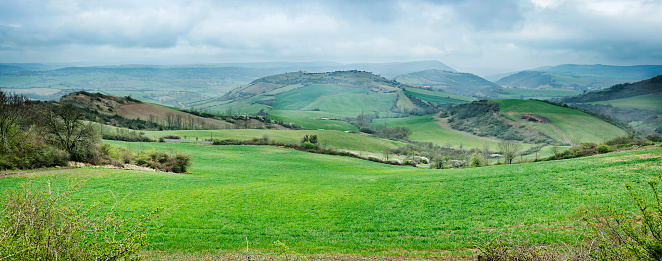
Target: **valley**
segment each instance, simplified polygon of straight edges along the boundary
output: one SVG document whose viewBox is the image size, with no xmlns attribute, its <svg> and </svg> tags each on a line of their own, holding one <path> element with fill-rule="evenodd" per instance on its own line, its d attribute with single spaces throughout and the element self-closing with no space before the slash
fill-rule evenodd
<svg viewBox="0 0 662 261">
<path fill-rule="evenodd" d="M 13 188 L 26 181 L 59 192 L 75 181 L 84 180 L 84 184 L 70 198 L 86 206 L 105 201 L 102 210 L 114 208 L 120 217 L 131 218 L 164 207 L 164 213 L 147 225 L 154 229 L 142 254 L 170 259 L 184 253 L 193 259 L 249 259 L 253 260 L 318 258 L 323 259 L 474 259 L 480 252 L 475 247 L 506 235 L 549 246 L 571 245 L 591 231 L 578 213 L 587 206 L 610 205 L 629 215 L 637 215 L 624 183 L 642 192 L 661 169 L 661 140 L 653 140 L 660 129 L 659 76 L 595 91 L 588 87 L 549 86 L 543 87 L 503 86 L 472 74 L 461 73 L 435 62 L 417 62 L 404 69 L 402 64 L 355 64 L 353 68 L 380 69 L 384 75 L 361 70 L 322 71 L 346 65 L 330 64 L 238 64 L 183 67 L 159 66 L 114 66 L 0 73 L 1 91 L 35 92 L 34 98 L 59 97 L 48 101 L 30 101 L 23 121 L 17 121 L 7 133 L 28 141 L 29 146 L 45 146 L 54 155 L 68 155 L 77 151 L 59 153 L 53 130 L 37 123 L 68 108 L 80 111 L 80 125 L 98 129 L 98 144 L 89 145 L 95 157 L 82 154 L 81 159 L 93 162 L 20 169 L 49 155 L 6 146 L 0 157 L 0 191 Z M 119 169 L 123 166 L 162 166 L 160 162 L 183 160 L 180 172 L 128 167 L 139 170 Z M 21 158 L 28 151 L 38 156 Z"/>
</svg>

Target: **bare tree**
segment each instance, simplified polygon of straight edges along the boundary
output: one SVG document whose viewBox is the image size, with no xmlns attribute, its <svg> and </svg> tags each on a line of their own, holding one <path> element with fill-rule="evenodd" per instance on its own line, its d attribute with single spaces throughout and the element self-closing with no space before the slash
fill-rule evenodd
<svg viewBox="0 0 662 261">
<path fill-rule="evenodd" d="M 511 140 L 505 140 L 500 142 L 497 146 L 499 150 L 504 157 L 505 163 L 510 164 L 511 164 L 513 160 L 517 155 L 522 148 L 522 145 Z"/>
<path fill-rule="evenodd" d="M 64 150 L 70 155 L 73 160 L 85 160 L 89 153 L 89 149 L 100 142 L 100 138 L 93 123 L 84 121 L 84 114 L 82 111 L 70 104 L 66 104 L 46 114 L 44 124 L 50 136 L 51 143 Z"/>
<path fill-rule="evenodd" d="M 21 119 L 25 117 L 25 110 L 29 104 L 29 100 L 23 96 L 14 94 L 10 94 L 0 91 L 0 151 L 10 150 L 11 142 L 15 136 L 19 133 L 18 124 Z"/>
</svg>

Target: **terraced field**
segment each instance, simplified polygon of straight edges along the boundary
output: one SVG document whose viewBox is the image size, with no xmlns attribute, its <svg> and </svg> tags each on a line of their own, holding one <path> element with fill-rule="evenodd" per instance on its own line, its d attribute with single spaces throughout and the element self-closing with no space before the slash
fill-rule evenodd
<svg viewBox="0 0 662 261">
<path fill-rule="evenodd" d="M 5 190 L 29 179 L 42 186 L 49 182 L 53 191 L 60 191 L 73 180 L 88 180 L 72 197 L 87 204 L 110 200 L 109 205 L 116 203 L 118 214 L 128 216 L 140 215 L 158 207 L 167 207 L 166 214 L 157 221 L 164 226 L 154 233 L 149 248 L 167 253 L 245 253 L 247 246 L 252 253 L 273 253 L 279 248 L 272 242 L 280 240 L 296 253 L 332 256 L 348 254 L 371 256 L 420 256 L 425 257 L 463 254 L 475 241 L 505 235 L 520 236 L 532 242 L 549 244 L 575 242 L 583 227 L 573 216 L 581 205 L 607 204 L 632 212 L 623 182 L 631 182 L 637 190 L 645 188 L 645 181 L 657 175 L 662 165 L 662 149 L 609 154 L 572 160 L 451 170 L 429 170 L 380 164 L 351 158 L 312 154 L 280 148 L 253 146 L 223 146 L 157 143 L 146 144 L 113 142 L 118 145 L 138 149 L 174 150 L 192 154 L 194 164 L 188 174 L 181 174 L 85 168 L 40 170 L 9 174 L 1 173 L 0 190 Z"/>
</svg>

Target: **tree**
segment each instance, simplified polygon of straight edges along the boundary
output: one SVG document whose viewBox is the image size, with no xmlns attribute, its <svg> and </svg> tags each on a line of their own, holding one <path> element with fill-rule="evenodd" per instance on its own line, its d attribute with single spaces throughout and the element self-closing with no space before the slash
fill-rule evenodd
<svg viewBox="0 0 662 261">
<path fill-rule="evenodd" d="M 23 96 L 14 94 L 10 94 L 0 91 L 0 151 L 8 151 L 12 149 L 14 137 L 19 133 L 19 121 L 26 116 L 25 110 L 29 104 L 29 100 Z"/>
<path fill-rule="evenodd" d="M 500 142 L 497 146 L 499 150 L 504 157 L 504 159 L 505 163 L 510 164 L 511 164 L 513 160 L 517 155 L 522 148 L 522 145 L 514 142 L 515 141 L 509 140 L 505 140 Z"/>
<path fill-rule="evenodd" d="M 50 135 L 49 139 L 54 145 L 67 152 L 70 156 L 72 160 L 83 161 L 90 161 L 94 155 L 94 150 L 101 141 L 97 131 L 92 122 L 85 122 L 83 112 L 77 108 L 70 104 L 66 104 L 46 114 L 44 121 L 45 127 Z"/>
</svg>

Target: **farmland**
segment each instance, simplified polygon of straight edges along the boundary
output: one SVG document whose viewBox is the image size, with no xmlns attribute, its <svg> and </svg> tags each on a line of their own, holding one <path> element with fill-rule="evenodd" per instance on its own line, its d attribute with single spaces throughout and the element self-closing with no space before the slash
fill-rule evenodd
<svg viewBox="0 0 662 261">
<path fill-rule="evenodd" d="M 72 180 L 85 179 L 87 184 L 72 196 L 88 204 L 108 200 L 117 201 L 118 214 L 130 216 L 143 214 L 157 207 L 167 207 L 166 214 L 158 222 L 164 226 L 155 233 L 149 249 L 170 252 L 241 253 L 248 247 L 253 251 L 269 253 L 275 251 L 274 241 L 282 241 L 294 251 L 306 254 L 350 254 L 392 256 L 437 256 L 450 254 L 442 250 L 460 251 L 471 247 L 476 240 L 491 238 L 505 233 L 525 237 L 533 242 L 548 243 L 574 242 L 581 229 L 573 216 L 579 207 L 589 204 L 608 204 L 630 211 L 623 182 L 632 182 L 636 188 L 645 187 L 644 181 L 656 175 L 661 167 L 662 149 L 617 153 L 570 160 L 452 170 L 430 170 L 386 165 L 350 158 L 312 154 L 275 147 L 151 143 L 147 144 L 112 142 L 133 149 L 173 150 L 191 154 L 194 160 L 189 174 L 179 174 L 84 168 L 37 170 L 0 178 L 0 189 L 4 190 L 28 179 L 40 184 L 50 182 L 56 192 Z"/>
<path fill-rule="evenodd" d="M 659 93 L 655 94 L 650 94 L 637 96 L 626 98 L 610 100 L 605 101 L 591 102 L 588 104 L 597 104 L 610 105 L 615 107 L 634 108 L 649 109 L 658 110 L 662 110 L 662 94 Z"/>
<path fill-rule="evenodd" d="M 534 114 L 543 116 L 549 118 L 558 129 L 548 124 L 530 123 L 550 136 L 555 138 L 560 141 L 564 139 L 559 131 L 560 130 L 564 135 L 570 139 L 579 139 L 580 142 L 602 142 L 609 139 L 626 135 L 625 131 L 615 126 L 596 118 L 582 112 L 537 101 L 513 100 L 494 100 L 500 104 L 501 111 L 512 119 L 518 121 L 523 121 L 517 116 L 520 114 Z"/>
</svg>

